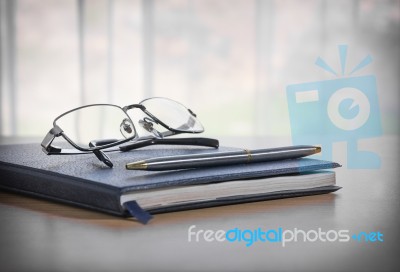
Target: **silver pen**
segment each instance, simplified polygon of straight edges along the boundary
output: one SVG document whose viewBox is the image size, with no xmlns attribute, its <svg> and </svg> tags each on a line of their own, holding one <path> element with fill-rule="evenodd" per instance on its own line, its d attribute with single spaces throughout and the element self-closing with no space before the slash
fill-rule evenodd
<svg viewBox="0 0 400 272">
<path fill-rule="evenodd" d="M 275 148 L 252 150 L 248 150 L 246 149 L 238 151 L 219 152 L 185 155 L 160 157 L 128 163 L 125 168 L 128 170 L 138 170 L 157 171 L 172 170 L 196 168 L 207 167 L 222 166 L 251 163 L 272 161 L 299 158 L 315 154 L 321 152 L 321 148 L 317 146 L 300 145 L 298 146 L 294 146 Z"/>
</svg>

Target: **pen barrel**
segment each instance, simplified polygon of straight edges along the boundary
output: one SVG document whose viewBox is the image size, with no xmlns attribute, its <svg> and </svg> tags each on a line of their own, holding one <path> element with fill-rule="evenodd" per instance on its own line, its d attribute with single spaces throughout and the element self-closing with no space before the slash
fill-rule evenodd
<svg viewBox="0 0 400 272">
<path fill-rule="evenodd" d="M 272 161 L 290 159 L 294 159 L 314 154 L 320 151 L 318 148 L 310 146 L 297 146 L 293 147 L 289 147 L 257 150 L 251 151 L 247 150 L 227 152 L 217 153 L 212 153 L 192 155 L 190 156 L 186 155 L 167 158 L 157 158 L 146 161 L 146 170 L 171 170 L 206 167 L 223 166 L 230 165 Z"/>
<path fill-rule="evenodd" d="M 240 154 L 225 156 L 208 157 L 204 157 L 200 156 L 196 158 L 191 158 L 190 160 L 186 158 L 177 158 L 166 161 L 151 161 L 147 166 L 146 170 L 169 170 L 186 169 L 193 168 L 210 167 L 228 165 L 238 164 L 247 162 L 248 158 L 247 154 L 243 153 L 245 154 Z"/>
<path fill-rule="evenodd" d="M 251 159 L 250 157 L 251 162 L 262 162 L 279 160 L 292 159 L 300 158 L 318 153 L 320 149 L 315 147 L 305 146 L 296 146 L 295 148 L 291 147 L 283 148 L 279 149 L 261 150 L 257 150 L 250 153 Z"/>
</svg>

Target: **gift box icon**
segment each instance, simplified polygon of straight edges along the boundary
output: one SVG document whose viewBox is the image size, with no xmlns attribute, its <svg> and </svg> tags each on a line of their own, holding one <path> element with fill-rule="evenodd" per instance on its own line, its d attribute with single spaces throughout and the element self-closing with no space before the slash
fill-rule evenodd
<svg viewBox="0 0 400 272">
<path fill-rule="evenodd" d="M 362 151 L 358 149 L 358 140 L 382 135 L 376 78 L 372 75 L 353 77 L 344 77 L 328 80 L 290 85 L 286 89 L 293 144 L 308 144 L 321 146 L 323 159 L 332 160 L 332 145 L 336 142 L 347 141 L 347 168 L 380 168 L 380 159 L 378 155 L 369 151 Z M 340 45 L 339 50 L 342 67 L 342 75 L 345 75 L 345 63 L 348 46 Z M 368 56 L 353 69 L 350 75 L 362 68 L 371 62 L 372 58 Z M 326 70 L 336 75 L 339 75 L 320 58 L 318 58 L 316 64 Z"/>
</svg>

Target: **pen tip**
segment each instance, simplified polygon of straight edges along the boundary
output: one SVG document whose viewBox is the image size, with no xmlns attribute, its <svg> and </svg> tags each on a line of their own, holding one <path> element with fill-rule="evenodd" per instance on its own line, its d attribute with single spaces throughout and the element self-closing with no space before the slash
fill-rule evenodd
<svg viewBox="0 0 400 272">
<path fill-rule="evenodd" d="M 134 162 L 126 164 L 126 169 L 129 170 L 146 170 L 147 168 L 147 163 L 146 163 L 143 161 L 137 161 L 139 162 Z"/>
<path fill-rule="evenodd" d="M 316 153 L 320 153 L 322 149 L 321 147 L 317 146 L 316 147 Z"/>
</svg>

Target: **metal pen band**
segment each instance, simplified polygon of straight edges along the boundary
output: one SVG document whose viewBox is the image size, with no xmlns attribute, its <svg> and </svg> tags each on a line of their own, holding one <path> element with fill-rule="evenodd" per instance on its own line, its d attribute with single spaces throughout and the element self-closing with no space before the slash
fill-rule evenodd
<svg viewBox="0 0 400 272">
<path fill-rule="evenodd" d="M 251 162 L 252 158 L 252 155 L 250 151 L 251 150 L 245 149 L 244 150 L 247 155 L 247 162 Z"/>
</svg>

